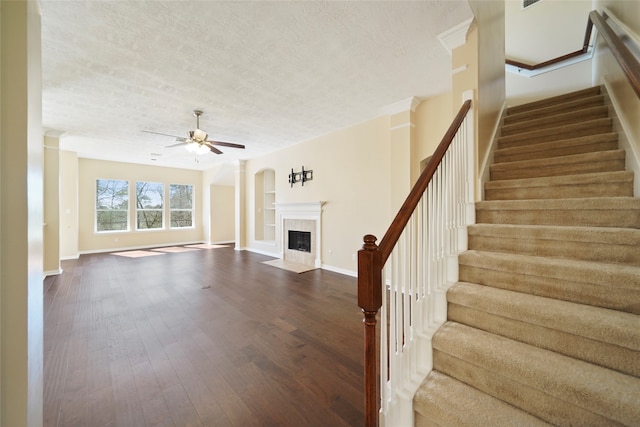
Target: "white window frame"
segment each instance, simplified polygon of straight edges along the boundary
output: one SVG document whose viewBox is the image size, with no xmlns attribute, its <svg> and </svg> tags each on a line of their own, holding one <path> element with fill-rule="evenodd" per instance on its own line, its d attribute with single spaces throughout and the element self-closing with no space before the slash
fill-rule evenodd
<svg viewBox="0 0 640 427">
<path fill-rule="evenodd" d="M 136 181 L 135 188 L 135 222 L 137 231 L 154 231 L 161 230 L 165 229 L 165 184 L 161 182 L 149 181 Z M 162 190 L 160 194 L 161 196 L 161 207 L 157 208 L 145 208 L 139 206 L 139 184 L 148 184 L 159 185 Z M 147 228 L 143 228 L 139 227 L 139 214 L 144 212 L 160 212 L 161 218 L 160 226 Z"/>
<path fill-rule="evenodd" d="M 194 215 L 195 217 L 194 200 L 194 193 L 193 195 L 194 188 L 194 184 L 169 184 L 169 214 L 168 223 L 170 229 L 181 229 L 194 228 L 195 226 Z M 185 186 L 191 188 L 191 208 L 188 209 L 184 208 L 174 208 L 171 206 L 172 200 L 171 201 L 172 187 L 175 186 Z M 191 212 L 191 226 L 172 226 L 172 212 Z"/>
<path fill-rule="evenodd" d="M 94 233 L 109 233 L 128 232 L 130 229 L 130 217 L 129 204 L 130 200 L 129 181 L 118 179 L 104 179 L 96 178 L 95 195 L 94 201 L 95 199 L 94 211 L 95 215 L 94 222 Z M 110 208 L 106 209 L 100 209 L 98 205 L 98 186 L 100 181 L 120 182 L 125 183 L 127 192 L 125 197 L 126 203 L 126 207 L 123 209 L 114 209 Z M 100 230 L 98 226 L 99 214 L 101 212 L 124 212 L 126 216 L 126 229 Z"/>
</svg>

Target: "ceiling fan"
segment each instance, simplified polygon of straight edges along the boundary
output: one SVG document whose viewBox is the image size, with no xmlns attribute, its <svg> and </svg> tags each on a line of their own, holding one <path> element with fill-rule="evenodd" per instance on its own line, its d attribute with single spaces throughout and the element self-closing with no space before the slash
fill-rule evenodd
<svg viewBox="0 0 640 427">
<path fill-rule="evenodd" d="M 199 122 L 199 118 L 204 112 L 200 110 L 194 110 L 193 113 L 196 118 L 196 129 L 188 132 L 188 137 L 183 137 L 151 131 L 143 130 L 142 132 L 172 137 L 180 143 L 167 146 L 167 148 L 184 145 L 188 151 L 198 154 L 204 154 L 211 151 L 217 154 L 222 154 L 222 152 L 214 146 L 221 146 L 244 149 L 244 145 L 227 142 L 209 140 L 206 132 L 200 129 Z"/>
</svg>

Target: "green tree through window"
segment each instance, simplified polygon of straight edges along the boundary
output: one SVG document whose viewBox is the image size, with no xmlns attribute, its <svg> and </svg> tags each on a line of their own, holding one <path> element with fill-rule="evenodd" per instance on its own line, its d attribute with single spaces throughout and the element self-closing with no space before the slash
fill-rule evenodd
<svg viewBox="0 0 640 427">
<path fill-rule="evenodd" d="M 113 231 L 124 231 L 128 230 L 129 219 L 128 216 L 128 182 L 120 180 L 96 179 L 96 232 Z"/>
<path fill-rule="evenodd" d="M 193 227 L 193 185 L 188 185 L 170 184 L 170 228 L 176 228 Z"/>
<path fill-rule="evenodd" d="M 137 229 L 154 229 L 163 228 L 164 186 L 162 183 L 145 182 L 136 182 L 136 203 L 137 225 Z"/>
</svg>

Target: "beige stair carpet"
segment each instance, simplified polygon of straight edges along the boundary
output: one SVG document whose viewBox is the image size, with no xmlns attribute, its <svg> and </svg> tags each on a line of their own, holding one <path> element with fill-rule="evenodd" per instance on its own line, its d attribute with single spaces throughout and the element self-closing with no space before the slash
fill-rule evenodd
<svg viewBox="0 0 640 427">
<path fill-rule="evenodd" d="M 600 86 L 508 109 L 485 189 L 485 200 L 476 204 L 476 225 L 469 227 L 469 250 L 459 257 L 459 282 L 448 290 L 448 321 L 433 337 L 433 368 L 414 398 L 415 426 L 559 425 L 640 425 L 640 200 L 633 197 L 633 172 L 625 170 L 625 152 L 619 148 Z"/>
</svg>

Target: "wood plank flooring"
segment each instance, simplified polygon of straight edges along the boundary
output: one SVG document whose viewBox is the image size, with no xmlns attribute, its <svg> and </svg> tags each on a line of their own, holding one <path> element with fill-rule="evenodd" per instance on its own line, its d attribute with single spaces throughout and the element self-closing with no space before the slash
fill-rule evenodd
<svg viewBox="0 0 640 427">
<path fill-rule="evenodd" d="M 45 279 L 45 328 L 44 423 L 45 427 L 100 426 L 140 427 L 145 426 L 355 426 L 363 423 L 362 315 L 356 304 L 356 279 L 323 270 L 297 274 L 262 264 L 269 257 L 225 247 L 139 258 L 129 258 L 108 254 L 83 255 L 77 260 L 62 262 L 63 274 Z"/>
</svg>

